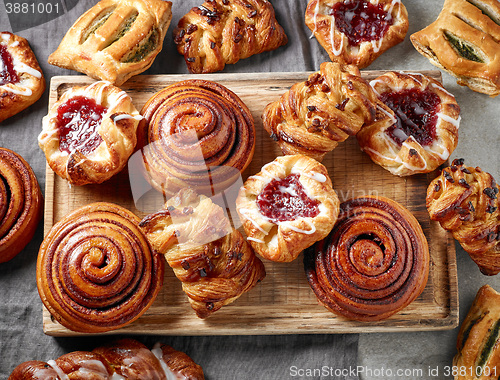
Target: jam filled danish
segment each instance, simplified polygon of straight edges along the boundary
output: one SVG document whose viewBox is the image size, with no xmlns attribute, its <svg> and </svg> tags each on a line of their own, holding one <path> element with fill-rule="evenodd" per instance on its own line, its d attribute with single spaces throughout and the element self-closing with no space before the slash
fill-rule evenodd
<svg viewBox="0 0 500 380">
<path fill-rule="evenodd" d="M 364 126 L 356 136 L 361 149 L 370 156 L 372 160 L 393 174 L 400 176 L 431 172 L 446 161 L 457 146 L 458 140 L 458 131 L 460 120 L 460 108 L 457 103 L 454 96 L 444 89 L 441 83 L 431 78 L 421 74 L 394 72 L 388 72 L 369 82 L 379 98 L 379 102 L 377 106 L 377 115 L 374 121 Z"/>
<path fill-rule="evenodd" d="M 0 122 L 22 111 L 37 101 L 41 96 L 45 89 L 45 80 L 37 60 L 26 39 L 8 32 L 0 32 Z"/>
<path fill-rule="evenodd" d="M 259 173 L 248 178 L 238 195 L 236 202 L 237 211 L 249 241 L 255 251 L 265 258 L 277 262 L 290 262 L 297 258 L 302 251 L 327 235 L 333 226 L 338 214 L 339 200 L 334 190 L 326 168 L 314 159 L 303 155 L 280 156 L 272 162 L 265 165 Z"/>
<path fill-rule="evenodd" d="M 305 270 L 310 285 L 320 303 L 333 313 L 353 320 L 366 321 L 375 321 L 385 319 L 409 305 L 421 294 L 427 282 L 429 270 L 429 252 L 426 238 L 416 218 L 404 207 L 388 198 L 368 196 L 356 198 L 341 204 L 339 217 L 330 234 L 305 252 L 304 257 Z"/>
<path fill-rule="evenodd" d="M 65 92 L 49 111 L 48 115 L 43 118 L 43 129 L 38 138 L 40 148 L 44 151 L 48 164 L 57 175 L 76 185 L 83 185 L 91 183 L 101 183 L 110 178 L 124 168 L 137 143 L 136 130 L 142 117 L 133 105 L 130 97 L 123 91 L 107 82 L 96 82 L 86 87 L 75 87 Z"/>
<path fill-rule="evenodd" d="M 139 74 L 149 68 L 157 55 L 162 49 L 163 41 L 171 20 L 171 2 L 160 0 L 102 0 L 81 16 L 69 30 L 61 42 L 56 51 L 49 56 L 48 62 L 53 65 L 83 73 L 95 79 L 105 80 L 119 86 L 133 76 Z"/>
<path fill-rule="evenodd" d="M 331 60 L 335 62 L 357 65 L 361 69 L 370 65 L 377 57 L 390 48 L 403 41 L 408 29 L 408 15 L 406 9 L 400 0 L 311 0 L 306 8 L 305 19 L 306 24 L 321 45 L 327 52 Z"/>
</svg>

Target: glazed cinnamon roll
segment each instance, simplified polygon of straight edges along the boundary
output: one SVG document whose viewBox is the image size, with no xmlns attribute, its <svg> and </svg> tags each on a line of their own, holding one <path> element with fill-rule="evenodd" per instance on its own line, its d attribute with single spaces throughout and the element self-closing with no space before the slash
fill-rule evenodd
<svg viewBox="0 0 500 380">
<path fill-rule="evenodd" d="M 265 267 L 238 230 L 233 229 L 228 218 L 224 214 L 224 210 L 209 198 L 196 194 L 192 189 L 184 189 L 167 201 L 164 209 L 145 217 L 140 225 L 155 250 L 163 254 L 177 277 L 182 283 L 182 288 L 189 298 L 190 303 L 199 318 L 206 318 L 225 305 L 230 304 L 265 278 Z"/>
<path fill-rule="evenodd" d="M 385 319 L 406 307 L 420 295 L 427 283 L 429 268 L 429 253 L 427 241 L 417 220 L 406 208 L 387 198 L 369 196 L 356 198 L 341 204 L 339 217 L 331 233 L 324 239 L 305 252 L 304 261 L 306 274 L 310 285 L 321 304 L 334 313 L 349 319 L 364 321 L 375 321 Z"/>
<path fill-rule="evenodd" d="M 370 85 L 360 76 L 359 69 L 355 66 L 329 62 L 321 63 L 319 71 L 310 75 L 306 81 L 296 83 L 278 100 L 267 105 L 262 116 L 264 127 L 272 139 L 276 141 L 285 155 L 302 154 L 321 161 L 325 155 L 350 136 L 356 135 L 365 123 L 371 122 L 375 118 L 377 98 Z"/>
<path fill-rule="evenodd" d="M 167 195 L 171 196 L 184 187 L 191 187 L 198 192 L 211 194 L 225 188 L 235 181 L 252 160 L 255 146 L 255 130 L 253 118 L 248 108 L 237 95 L 223 86 L 211 81 L 199 80 L 187 80 L 172 85 L 160 91 L 147 101 L 141 112 L 149 124 L 145 140 L 148 145 L 143 150 L 143 156 L 149 180 L 153 187 Z"/>
<path fill-rule="evenodd" d="M 33 171 L 29 165 L 20 155 L 6 148 L 0 148 L 0 263 L 8 261 L 15 257 L 28 243 L 33 237 L 43 212 L 43 197 L 36 177 Z"/>
<path fill-rule="evenodd" d="M 98 347 L 91 352 L 87 351 L 75 351 L 64 355 L 54 360 L 44 361 L 30 361 L 22 363 L 16 367 L 7 380 L 24 380 L 47 379 L 61 380 L 70 379 L 82 379 L 103 380 L 122 379 L 199 380 L 204 380 L 203 369 L 197 364 L 184 352 L 178 351 L 167 345 L 158 343 L 150 350 L 144 344 L 132 339 L 122 339 L 108 345 Z"/>
<path fill-rule="evenodd" d="M 463 159 L 455 159 L 450 167 L 443 169 L 440 175 L 430 183 L 427 192 L 426 205 L 431 219 L 439 222 L 443 228 L 451 232 L 455 238 L 478 266 L 482 273 L 486 275 L 497 275 L 500 271 L 500 205 L 499 196 L 500 188 L 493 177 L 479 168 L 465 167 Z"/>
<path fill-rule="evenodd" d="M 107 331 L 122 327 L 139 318 L 153 302 L 159 291 L 163 281 L 164 265 L 160 256 L 153 252 L 146 238 L 138 226 L 139 218 L 129 211 L 120 206 L 108 203 L 93 203 L 77 209 L 56 223 L 46 236 L 40 248 L 37 265 L 37 285 L 40 296 L 44 304 L 54 318 L 65 327 L 73 331 L 95 333 Z"/>
</svg>

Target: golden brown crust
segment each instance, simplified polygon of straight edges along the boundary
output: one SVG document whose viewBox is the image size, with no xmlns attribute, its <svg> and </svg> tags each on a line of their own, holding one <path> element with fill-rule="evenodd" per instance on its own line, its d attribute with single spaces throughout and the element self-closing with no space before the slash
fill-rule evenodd
<svg viewBox="0 0 500 380">
<path fill-rule="evenodd" d="M 249 245 L 238 231 L 233 229 L 222 208 L 203 195 L 199 195 L 190 189 L 183 189 L 167 201 L 163 210 L 145 217 L 140 225 L 155 250 L 163 254 L 177 277 L 182 283 L 182 287 L 198 317 L 205 318 L 224 306 L 232 302 L 251 289 L 265 277 L 265 269 L 263 264 L 257 257 Z"/>
<path fill-rule="evenodd" d="M 303 154 L 320 161 L 324 155 L 335 148 L 338 144 L 359 131 L 364 123 L 370 122 L 375 116 L 377 97 L 367 82 L 361 76 L 357 66 L 326 62 L 321 64 L 320 71 L 310 75 L 307 81 L 297 83 L 278 100 L 266 106 L 263 115 L 263 124 L 265 129 L 278 144 L 284 154 Z"/>
<path fill-rule="evenodd" d="M 99 81 L 85 87 L 74 87 L 64 93 L 49 111 L 48 115 L 43 118 L 43 129 L 38 138 L 40 148 L 44 151 L 48 164 L 56 174 L 75 185 L 83 185 L 91 183 L 101 183 L 110 178 L 122 170 L 133 152 L 137 142 L 137 128 L 141 117 L 134 106 L 130 97 L 123 91 L 107 82 Z M 60 131 L 57 119 L 59 107 L 74 98 L 82 96 L 95 100 L 97 104 L 108 108 L 96 130 L 102 141 L 97 148 L 85 156 L 79 149 L 74 150 L 69 153 L 60 149 Z"/>
<path fill-rule="evenodd" d="M 321 304 L 334 313 L 349 319 L 364 321 L 375 321 L 385 319 L 405 308 L 421 294 L 427 282 L 429 270 L 429 252 L 426 238 L 416 218 L 405 208 L 396 202 L 384 197 L 367 196 L 352 199 L 341 204 L 339 217 L 336 224 L 327 238 L 319 242 L 304 253 L 305 270 L 310 285 Z"/>
<path fill-rule="evenodd" d="M 17 73 L 19 81 L 12 83 L 3 83 L 0 79 L 0 122 L 22 111 L 37 101 L 42 95 L 45 89 L 46 83 L 41 69 L 35 56 L 26 39 L 8 32 L 0 32 L 0 44 L 11 57 L 14 71 Z"/>
<path fill-rule="evenodd" d="M 500 363 L 500 347 L 498 343 L 500 327 L 500 294 L 487 284 L 480 288 L 470 309 L 460 328 L 457 340 L 457 353 L 453 359 L 453 366 L 460 369 L 454 377 L 455 380 L 493 380 L 498 378 L 498 370 Z"/>
<path fill-rule="evenodd" d="M 43 209 L 43 197 L 36 177 L 33 171 L 27 162 L 20 156 L 16 153 L 6 148 L 0 148 L 0 263 L 8 261 L 15 257 L 29 242 L 33 237 L 37 227 L 42 217 Z"/>
<path fill-rule="evenodd" d="M 446 0 L 438 17 L 434 22 L 425 28 L 411 35 L 410 39 L 417 51 L 429 59 L 432 64 L 444 70 L 457 78 L 458 84 L 467 86 L 475 91 L 493 96 L 497 96 L 500 92 L 500 57 L 497 53 L 500 47 L 499 43 L 500 37 L 500 4 L 493 0 Z"/>
<path fill-rule="evenodd" d="M 255 251 L 263 257 L 272 261 L 283 262 L 290 262 L 297 258 L 302 251 L 327 235 L 333 226 L 338 215 L 339 201 L 325 167 L 314 159 L 303 155 L 290 155 L 276 158 L 273 162 L 266 164 L 259 173 L 248 178 L 238 195 L 236 202 L 237 211 L 249 241 Z M 258 197 L 270 182 L 276 179 L 284 179 L 292 174 L 298 174 L 300 184 L 309 198 L 318 202 L 319 213 L 313 217 L 299 217 L 293 220 L 283 221 L 274 221 L 263 214 L 257 203 Z M 296 188 L 289 191 L 297 193 Z"/>
<path fill-rule="evenodd" d="M 177 27 L 174 31 L 174 40 L 177 45 L 178 53 L 183 54 L 190 73 L 209 73 L 222 70 L 226 64 L 231 64 L 255 54 L 276 49 L 287 43 L 287 37 L 283 29 L 276 20 L 273 6 L 269 1 L 261 0 L 214 0 L 205 2 L 201 5 L 193 8 L 184 16 L 180 19 Z"/>
<path fill-rule="evenodd" d="M 392 173 L 399 176 L 403 176 L 431 172 L 446 161 L 454 150 L 458 142 L 458 129 L 460 121 L 460 109 L 453 95 L 444 89 L 441 83 L 422 74 L 414 73 L 388 72 L 371 81 L 371 85 L 378 96 L 390 93 L 398 93 L 408 90 L 418 90 L 435 94 L 439 97 L 440 103 L 437 110 L 436 133 L 432 144 L 422 145 L 411 135 L 407 136 L 400 145 L 387 134 L 387 130 L 395 124 L 396 119 L 393 111 L 381 102 L 377 105 L 378 113 L 374 121 L 364 126 L 356 136 L 361 149 L 370 156 L 373 161 Z"/>
<path fill-rule="evenodd" d="M 147 172 L 146 176 L 154 188 L 170 197 L 184 187 L 190 187 L 201 193 L 209 195 L 224 189 L 237 180 L 252 160 L 255 148 L 255 128 L 253 118 L 248 108 L 237 95 L 225 87 L 212 81 L 198 80 L 186 80 L 167 87 L 148 100 L 140 112 L 149 124 L 145 140 L 148 145 L 143 150 L 143 158 Z"/>
<path fill-rule="evenodd" d="M 150 350 L 144 344 L 132 339 L 120 339 L 109 344 L 95 348 L 92 352 L 86 351 L 73 351 L 49 362 L 35 361 L 30 361 L 22 363 L 16 367 L 7 380 L 69 379 L 74 380 L 88 379 L 93 380 L 110 380 L 118 378 L 137 379 L 152 379 L 165 380 L 169 379 L 190 380 L 205 380 L 202 368 L 197 364 L 184 352 L 178 351 L 167 345 L 158 343 Z"/>
<path fill-rule="evenodd" d="M 163 41 L 171 20 L 171 2 L 160 0 L 102 0 L 80 17 L 68 31 L 56 51 L 49 56 L 48 62 L 53 65 L 82 72 L 95 79 L 105 80 L 119 86 L 131 77 L 144 71 L 151 66 L 156 56 L 162 49 Z"/>
<path fill-rule="evenodd" d="M 430 183 L 427 192 L 426 204 L 431 220 L 439 221 L 442 227 L 451 232 L 455 238 L 478 266 L 482 273 L 486 275 L 495 275 L 500 272 L 500 209 L 499 195 L 500 188 L 492 176 L 479 168 L 465 167 L 463 159 L 453 160 L 452 166 L 443 169 L 440 175 Z"/>
<path fill-rule="evenodd" d="M 345 0 L 311 0 L 308 4 L 305 14 L 305 22 L 323 48 L 325 49 L 332 61 L 347 64 L 353 64 L 357 66 L 361 69 L 370 65 L 377 57 L 390 48 L 403 41 L 405 37 L 409 26 L 407 10 L 400 0 L 369 0 L 368 2 L 375 5 L 381 5 L 384 11 L 391 15 L 393 23 L 380 40 L 365 41 L 355 46 L 350 44 L 345 34 L 336 27 L 335 22 L 335 18 L 331 13 L 334 5 Z"/>
<path fill-rule="evenodd" d="M 77 209 L 63 218 L 51 228 L 41 245 L 37 263 L 37 285 L 42 301 L 53 317 L 64 326 L 73 331 L 94 333 L 109 331 L 125 326 L 140 317 L 151 306 L 159 291 L 163 281 L 164 265 L 160 256 L 153 252 L 146 238 L 138 226 L 139 218 L 123 207 L 109 203 L 93 203 Z"/>
</svg>

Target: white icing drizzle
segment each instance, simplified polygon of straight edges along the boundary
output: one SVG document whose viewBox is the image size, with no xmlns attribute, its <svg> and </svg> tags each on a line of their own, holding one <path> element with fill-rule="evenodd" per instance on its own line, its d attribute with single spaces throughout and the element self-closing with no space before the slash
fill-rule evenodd
<svg viewBox="0 0 500 380">
<path fill-rule="evenodd" d="M 144 118 L 142 115 L 138 115 L 134 116 L 127 114 L 121 114 L 114 117 L 113 121 L 116 127 L 117 122 L 118 122 L 125 119 L 134 119 L 138 121 L 142 120 Z"/>
<path fill-rule="evenodd" d="M 369 83 L 372 88 L 377 96 L 378 97 L 380 97 L 380 93 L 375 89 L 376 84 L 379 83 L 385 83 L 381 80 L 379 79 L 375 79 L 369 82 Z"/>
<path fill-rule="evenodd" d="M 253 219 L 248 215 L 253 212 L 252 211 L 244 208 L 240 208 L 242 209 L 239 209 L 239 212 L 246 218 L 260 231 L 265 235 L 269 234 L 265 230 L 261 228 L 259 224 Z M 261 216 L 267 220 L 267 218 L 263 215 Z"/>
<path fill-rule="evenodd" d="M 437 141 L 431 146 L 425 146 L 424 149 L 429 152 L 436 154 L 440 159 L 445 160 L 449 158 L 450 154 L 447 148 L 442 144 Z M 437 151 L 438 148 L 442 148 L 441 152 Z"/>
<path fill-rule="evenodd" d="M 445 114 L 441 113 L 437 113 L 437 116 L 443 120 L 450 123 L 456 127 L 458 130 L 461 119 L 461 116 L 458 117 L 458 119 L 454 119 L 451 117 Z"/>
<path fill-rule="evenodd" d="M 427 161 L 424 159 L 423 158 L 424 165 L 423 167 L 419 167 L 411 165 L 406 162 L 402 162 L 402 164 L 406 167 L 411 170 L 425 170 L 427 167 Z M 409 149 L 413 149 L 411 145 L 409 145 L 406 141 L 401 145 Z"/>
<path fill-rule="evenodd" d="M 316 30 L 317 32 L 317 16 L 319 12 L 319 10 L 320 0 L 317 0 L 314 12 L 313 21 L 314 26 L 314 30 L 313 30 L 311 35 L 310 35 L 309 39 L 312 39 L 315 35 Z"/>
<path fill-rule="evenodd" d="M 378 53 L 380 49 L 383 42 L 383 37 L 378 40 L 372 40 L 370 41 L 372 45 L 374 52 Z"/>
<path fill-rule="evenodd" d="M 111 377 L 110 380 L 126 380 L 126 378 L 122 376 L 115 372 L 114 372 Z"/>
<path fill-rule="evenodd" d="M 8 46 L 10 47 L 17 47 L 19 45 L 19 41 L 14 41 L 13 43 Z"/>
<path fill-rule="evenodd" d="M 390 8 L 386 12 L 392 15 L 392 11 L 393 11 L 395 5 L 401 3 L 401 0 L 393 0 L 391 3 Z M 398 8 L 398 13 L 397 17 L 400 17 L 401 9 L 401 7 Z"/>
<path fill-rule="evenodd" d="M 390 113 L 384 109 L 384 108 L 377 104 L 377 108 L 385 114 L 390 118 L 392 123 L 396 123 L 397 121 L 393 114 Z"/>
<path fill-rule="evenodd" d="M 4 85 L 0 87 L 5 90 L 13 93 L 18 95 L 25 96 L 30 96 L 32 95 L 32 91 L 30 88 L 23 86 L 15 86 L 19 88 L 19 89 L 14 88 Z"/>
<path fill-rule="evenodd" d="M 186 380 L 186 376 L 181 376 L 171 371 L 171 370 L 166 363 L 163 358 L 163 353 L 161 349 L 160 343 L 156 343 L 152 350 L 151 351 L 154 355 L 159 361 L 162 368 L 166 376 L 166 380 Z"/>
<path fill-rule="evenodd" d="M 265 242 L 263 240 L 251 237 L 247 237 L 247 240 L 253 241 L 258 243 L 265 244 Z"/>
<path fill-rule="evenodd" d="M 338 49 L 335 48 L 334 38 L 335 26 L 335 20 L 332 16 L 330 31 L 330 40 L 332 51 L 335 56 L 339 56 L 342 52 L 343 48 L 344 37 L 342 33 L 340 36 L 340 45 Z"/>
<path fill-rule="evenodd" d="M 299 173 L 304 176 L 312 179 L 316 181 L 321 183 L 325 183 L 327 181 L 327 177 L 326 176 L 322 174 L 317 172 L 312 171 L 309 173 Z"/>
<path fill-rule="evenodd" d="M 448 91 L 442 86 L 438 84 L 434 83 L 431 83 L 431 86 L 435 88 L 444 92 L 450 96 L 454 99 L 455 99 L 454 95 Z"/>
<path fill-rule="evenodd" d="M 60 379 L 63 380 L 69 380 L 69 378 L 61 369 L 56 363 L 54 360 L 50 360 L 46 363 L 51 366 L 57 374 Z"/>
<path fill-rule="evenodd" d="M 11 36 L 11 35 L 6 33 L 2 33 L 1 36 L 2 39 L 6 42 L 8 42 L 10 40 Z"/>
<path fill-rule="evenodd" d="M 98 375 L 104 378 L 108 378 L 108 372 L 104 364 L 99 360 L 95 360 L 89 359 L 82 363 L 82 365 L 78 370 L 76 373 L 87 375 L 93 374 Z"/>
<path fill-rule="evenodd" d="M 21 62 L 14 58 L 13 60 L 14 68 L 17 72 L 22 73 L 27 73 L 37 78 L 41 78 L 43 74 L 39 71 Z"/>
<path fill-rule="evenodd" d="M 280 226 L 282 226 L 288 228 L 296 232 L 306 234 L 313 234 L 317 230 L 312 222 L 305 218 L 301 218 L 305 223 L 309 225 L 310 229 L 311 230 L 304 230 L 296 227 L 291 223 L 295 221 L 276 222 Z"/>
</svg>

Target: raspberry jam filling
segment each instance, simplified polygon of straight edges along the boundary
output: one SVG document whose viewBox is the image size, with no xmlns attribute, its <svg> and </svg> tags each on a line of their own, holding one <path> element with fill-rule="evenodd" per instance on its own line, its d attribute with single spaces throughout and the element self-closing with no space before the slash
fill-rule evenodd
<svg viewBox="0 0 500 380">
<path fill-rule="evenodd" d="M 302 185 L 299 180 L 299 174 L 291 174 L 283 179 L 275 179 L 270 182 L 257 197 L 257 206 L 262 214 L 274 223 L 295 220 L 301 217 L 316 217 L 319 213 L 319 202 L 308 197 Z"/>
<path fill-rule="evenodd" d="M 394 111 L 396 118 L 396 123 L 385 131 L 400 147 L 409 136 L 413 136 L 418 143 L 423 146 L 431 145 L 436 137 L 436 133 L 437 113 L 441 102 L 439 96 L 432 92 L 428 91 L 424 91 L 414 88 L 401 91 L 381 94 L 380 100 Z"/>
<path fill-rule="evenodd" d="M 9 53 L 7 49 L 4 45 L 0 44 L 0 85 L 4 85 L 10 83 L 15 83 L 19 82 L 19 77 L 16 71 L 15 71 L 13 62 L 11 54 Z"/>
<path fill-rule="evenodd" d="M 107 108 L 97 104 L 95 100 L 82 96 L 75 96 L 57 108 L 57 121 L 60 143 L 59 149 L 63 152 L 70 154 L 78 150 L 84 155 L 90 154 L 99 146 L 102 141 L 101 136 L 97 133 L 97 128 L 100 124 Z"/>
<path fill-rule="evenodd" d="M 335 23 L 336 29 L 345 34 L 351 46 L 356 46 L 363 42 L 367 41 L 380 40 L 384 35 L 393 23 L 392 15 L 383 10 L 383 4 L 374 5 L 369 2 L 364 0 L 358 1 L 351 1 L 347 0 L 343 2 L 339 2 L 334 5 L 330 14 L 335 18 Z"/>
</svg>

